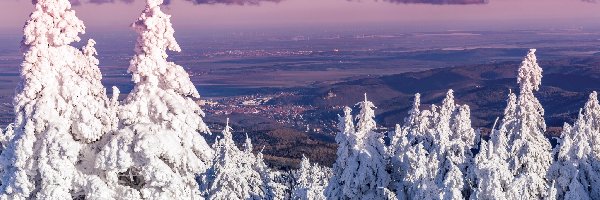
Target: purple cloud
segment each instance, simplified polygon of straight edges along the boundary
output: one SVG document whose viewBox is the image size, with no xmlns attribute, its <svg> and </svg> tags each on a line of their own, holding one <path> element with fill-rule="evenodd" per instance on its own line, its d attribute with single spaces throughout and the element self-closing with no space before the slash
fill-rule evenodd
<svg viewBox="0 0 600 200">
<path fill-rule="evenodd" d="M 217 4 L 236 5 L 259 5 L 264 2 L 271 2 L 278 3 L 284 0 L 184 0 L 191 2 L 195 4 Z M 167 0 L 166 2 L 165 0 L 165 4 L 168 4 Z"/>
<path fill-rule="evenodd" d="M 376 1 L 380 1 L 399 4 L 420 4 L 443 5 L 462 5 L 483 4 L 487 4 L 490 0 L 374 0 Z M 182 0 L 185 1 L 191 2 L 196 5 L 214 4 L 237 5 L 259 5 L 265 2 L 271 2 L 278 3 L 286 0 Z M 75 6 L 80 5 L 83 3 L 87 3 L 100 4 L 121 2 L 126 3 L 131 3 L 136 0 L 68 0 Z M 596 3 L 598 0 L 579 0 L 585 2 Z M 172 0 L 164 0 L 164 5 L 169 5 Z M 349 1 L 362 1 L 360 0 L 346 0 Z"/>
<path fill-rule="evenodd" d="M 132 3 L 136 0 L 68 0 L 70 1 L 72 5 L 77 6 L 82 4 L 83 3 L 103 4 L 108 3 L 114 3 L 118 2 L 129 3 L 127 4 Z"/>
<path fill-rule="evenodd" d="M 273 2 L 277 3 L 282 1 L 284 0 L 183 0 L 185 1 L 192 2 L 192 3 L 197 5 L 204 4 L 215 4 L 236 5 L 259 5 L 263 2 Z M 73 6 L 81 5 L 83 3 L 90 3 L 97 4 L 114 3 L 120 2 L 127 3 L 131 3 L 135 1 L 136 0 L 69 0 Z M 164 5 L 169 5 L 171 1 L 172 0 L 164 0 Z"/>
<path fill-rule="evenodd" d="M 484 4 L 488 3 L 488 0 L 384 0 L 382 1 L 388 2 L 402 4 L 424 4 L 443 5 L 461 5 L 480 4 Z"/>
<path fill-rule="evenodd" d="M 488 0 L 381 0 L 387 2 L 403 4 L 430 4 L 441 5 L 452 4 L 456 5 L 477 4 L 484 4 L 488 2 Z M 191 2 L 196 5 L 203 5 L 207 4 L 211 5 L 214 4 L 237 5 L 259 5 L 262 3 L 268 2 L 279 3 L 285 0 L 183 0 L 186 1 Z M 100 4 L 121 2 L 126 3 L 131 3 L 136 0 L 70 0 L 73 5 L 80 5 L 83 3 L 87 3 Z M 169 5 L 172 0 L 164 0 L 164 5 Z M 348 0 L 353 1 L 355 0 Z"/>
</svg>

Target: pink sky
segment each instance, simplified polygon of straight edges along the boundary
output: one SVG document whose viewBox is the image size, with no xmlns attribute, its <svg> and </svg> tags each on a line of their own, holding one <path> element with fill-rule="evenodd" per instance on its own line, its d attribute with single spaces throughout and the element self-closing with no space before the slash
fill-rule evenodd
<svg viewBox="0 0 600 200">
<path fill-rule="evenodd" d="M 471 26 L 485 29 L 499 27 L 521 28 L 521 29 L 542 27 L 571 28 L 600 28 L 600 3 L 589 3 L 577 0 L 489 0 L 489 4 L 479 5 L 435 5 L 413 4 L 394 4 L 382 1 L 366 0 L 349 1 L 345 0 L 285 0 L 280 3 L 264 3 L 258 6 L 216 5 L 194 5 L 188 2 L 180 0 L 172 0 L 172 4 L 165 11 L 173 15 L 173 23 L 178 30 L 195 29 L 215 29 L 224 28 L 231 29 L 251 27 L 290 27 L 311 25 L 315 26 L 340 25 L 361 26 L 375 23 L 394 25 L 401 27 L 406 25 L 439 27 L 449 29 Z M 143 7 L 143 1 L 137 0 L 132 4 L 118 3 L 97 5 L 93 4 L 85 4 L 74 7 L 80 17 L 86 24 L 88 31 L 126 31 L 130 22 L 134 21 Z M 19 31 L 33 7 L 30 0 L 0 0 L 0 33 Z"/>
</svg>

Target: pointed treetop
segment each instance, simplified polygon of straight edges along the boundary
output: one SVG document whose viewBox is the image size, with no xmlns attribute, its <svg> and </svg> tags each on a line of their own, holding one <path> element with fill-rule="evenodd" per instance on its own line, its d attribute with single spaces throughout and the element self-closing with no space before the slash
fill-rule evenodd
<svg viewBox="0 0 600 200">
<path fill-rule="evenodd" d="M 504 111 L 504 119 L 506 119 L 508 117 L 515 117 L 512 115 L 515 115 L 517 101 L 517 97 L 513 92 L 509 93 L 507 101 L 507 105 Z"/>
<path fill-rule="evenodd" d="M 592 101 L 596 101 L 596 102 L 598 101 L 597 97 L 597 93 L 598 92 L 594 91 L 589 95 L 589 100 Z"/>
<path fill-rule="evenodd" d="M 414 98 L 413 107 L 413 111 L 414 109 L 418 110 L 421 103 L 420 97 L 421 97 L 420 93 L 416 93 Z"/>
<path fill-rule="evenodd" d="M 344 117 L 347 117 L 353 115 L 351 114 L 352 110 L 351 108 L 346 106 L 347 107 L 344 107 L 343 111 L 344 113 Z"/>
<path fill-rule="evenodd" d="M 520 87 L 521 94 L 526 93 L 531 93 L 535 91 L 539 90 L 539 86 L 541 85 L 542 73 L 542 68 L 538 65 L 536 56 L 535 54 L 536 50 L 531 48 L 528 54 L 524 59 L 518 71 L 517 81 Z"/>
<path fill-rule="evenodd" d="M 416 93 L 414 99 L 413 105 L 411 109 L 408 111 L 409 116 L 403 120 L 406 126 L 411 126 L 416 124 L 418 120 L 420 113 L 419 106 L 420 108 L 420 94 L 418 93 Z"/>
<path fill-rule="evenodd" d="M 29 20 L 24 28 L 24 35 L 22 43 L 27 46 L 39 44 L 43 46 L 58 46 L 67 45 L 73 42 L 80 41 L 79 34 L 85 32 L 85 27 L 82 21 L 75 16 L 75 11 L 71 10 L 71 3 L 67 0 L 34 0 L 33 2 L 37 8 L 31 15 L 31 19 Z"/>
<path fill-rule="evenodd" d="M 157 7 L 161 5 L 162 5 L 164 0 L 147 0 L 147 5 L 151 8 Z"/>
<path fill-rule="evenodd" d="M 136 94 L 137 89 L 154 88 L 160 88 L 164 90 L 172 90 L 179 94 L 189 97 L 200 98 L 199 93 L 193 84 L 184 68 L 167 60 L 168 57 L 167 50 L 179 52 L 181 49 L 174 36 L 175 31 L 171 22 L 171 16 L 162 12 L 159 5 L 163 3 L 163 0 L 146 0 L 147 5 L 138 19 L 131 25 L 138 35 L 135 47 L 135 55 L 131 62 L 128 70 L 132 75 L 132 80 L 136 85 L 133 94 Z M 200 129 L 208 130 L 203 124 Z"/>
<path fill-rule="evenodd" d="M 455 104 L 453 91 L 451 88 L 446 94 L 446 96 L 444 100 L 443 101 L 441 109 L 442 112 L 445 112 L 445 114 L 451 114 L 451 113 L 455 108 L 456 105 Z"/>
<path fill-rule="evenodd" d="M 586 119 L 590 124 L 596 128 L 600 128 L 600 104 L 598 100 L 596 90 L 589 95 L 589 98 L 584 108 L 584 115 Z"/>
<path fill-rule="evenodd" d="M 357 128 L 357 132 L 365 133 L 369 131 L 375 129 L 376 125 L 374 118 L 375 118 L 375 114 L 373 108 L 376 108 L 374 104 L 367 99 L 366 92 L 365 95 L 365 99 L 363 102 L 359 102 L 357 105 L 361 108 L 360 113 L 355 117 L 358 121 Z"/>
<path fill-rule="evenodd" d="M 449 89 L 446 94 L 446 99 L 454 99 L 454 94 L 452 93 L 454 93 L 453 89 Z"/>
<path fill-rule="evenodd" d="M 310 167 L 310 160 L 303 154 L 302 153 L 301 167 Z"/>
<path fill-rule="evenodd" d="M 160 10 L 160 6 L 163 2 L 163 0 L 146 0 L 147 7 L 143 12 L 136 22 L 132 24 L 132 27 L 139 33 L 143 40 L 138 39 L 137 49 L 136 47 L 136 53 L 143 53 L 151 55 L 157 54 L 165 58 L 167 58 L 166 49 L 179 52 L 181 50 L 174 36 L 174 30 L 170 20 L 171 16 L 164 13 Z"/>
<path fill-rule="evenodd" d="M 253 146 L 251 142 L 251 140 L 246 132 L 245 137 L 246 135 L 245 145 L 244 143 L 245 148 L 245 152 L 252 152 L 253 148 Z"/>
<path fill-rule="evenodd" d="M 226 125 L 223 130 L 222 133 L 224 138 L 222 139 L 224 140 L 226 144 L 233 143 L 232 132 L 231 134 L 232 129 L 229 125 L 229 118 L 227 118 Z"/>
<path fill-rule="evenodd" d="M 339 122 L 338 126 L 340 131 L 341 132 L 347 135 L 351 134 L 355 132 L 355 128 L 351 113 L 352 111 L 352 109 L 348 107 L 344 107 L 344 116 L 339 116 Z"/>
</svg>

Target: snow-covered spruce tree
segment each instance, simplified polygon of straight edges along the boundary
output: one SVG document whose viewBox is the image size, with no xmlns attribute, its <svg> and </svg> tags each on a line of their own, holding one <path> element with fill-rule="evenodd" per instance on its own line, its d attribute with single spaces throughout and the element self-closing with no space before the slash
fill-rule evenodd
<svg viewBox="0 0 600 200">
<path fill-rule="evenodd" d="M 477 134 L 471 127 L 469 106 L 463 105 L 455 105 L 453 91 L 449 90 L 440 108 L 432 104 L 432 110 L 419 111 L 419 94 L 416 95 L 415 102 L 403 127 L 396 128 L 395 135 L 390 137 L 392 139 L 390 160 L 394 187 L 398 199 L 408 198 L 413 199 L 447 199 L 469 195 L 474 177 L 473 170 L 473 157 L 471 150 L 474 145 Z"/>
<path fill-rule="evenodd" d="M 293 173 L 295 182 L 292 192 L 292 198 L 300 200 L 314 200 L 325 199 L 324 192 L 325 187 L 327 186 L 327 182 L 329 178 L 329 174 L 325 167 L 323 168 L 317 164 L 311 164 L 308 158 L 307 159 L 304 155 L 300 164 L 300 168 Z"/>
<path fill-rule="evenodd" d="M 476 188 L 474 188 L 470 199 L 507 199 L 507 194 L 509 185 L 514 177 L 512 173 L 508 168 L 507 160 L 508 156 L 507 147 L 508 149 L 506 130 L 510 128 L 508 125 L 510 125 L 509 121 L 514 121 L 515 117 L 516 95 L 510 91 L 508 96 L 507 105 L 504 111 L 504 115 L 503 122 L 499 130 L 496 130 L 496 125 L 499 118 L 497 118 L 491 131 L 489 141 L 481 141 L 479 149 L 480 150 L 475 159 L 475 166 Z"/>
<path fill-rule="evenodd" d="M 175 199 L 202 199 L 195 177 L 207 169 L 207 164 L 212 159 L 213 151 L 200 134 L 210 132 L 202 119 L 204 114 L 192 98 L 200 98 L 197 91 L 183 67 L 167 61 L 167 50 L 181 51 L 173 35 L 174 31 L 168 15 L 162 12 L 159 5 L 164 2 L 160 0 L 147 0 L 146 8 L 136 22 L 132 25 L 138 35 L 134 56 L 130 63 L 129 71 L 133 76 L 134 88 L 126 99 L 118 114 L 120 120 L 119 129 L 106 144 L 98 155 L 95 163 L 97 168 L 105 171 L 106 181 L 118 196 L 113 198 Z"/>
<path fill-rule="evenodd" d="M 374 131 L 376 124 L 374 120 L 374 106 L 372 102 L 368 101 L 365 93 L 365 100 L 357 104 L 361 109 L 356 118 L 358 120 L 356 131 L 351 130 L 349 135 L 346 129 L 352 129 L 351 116 L 349 109 L 345 109 L 344 125 L 340 127 L 343 131 L 337 134 L 346 135 L 349 142 L 341 142 L 338 152 L 344 154 L 343 149 L 348 149 L 347 157 L 337 160 L 345 160 L 345 165 L 335 164 L 333 171 L 333 176 L 326 190 L 326 195 L 328 199 L 382 199 L 390 192 L 387 188 L 390 180 L 389 173 L 386 171 L 387 159 L 386 151 L 381 134 Z M 345 144 L 349 144 L 349 146 L 340 146 Z"/>
<path fill-rule="evenodd" d="M 333 165 L 333 173 L 331 177 L 325 190 L 325 194 L 328 199 L 335 199 L 342 196 L 343 190 L 342 186 L 346 184 L 345 183 L 343 177 L 344 170 L 348 165 L 348 161 L 354 141 L 355 126 L 353 121 L 352 110 L 348 107 L 344 107 L 343 111 L 345 115 L 341 116 L 337 115 L 339 120 L 338 127 L 339 131 L 336 135 L 335 140 L 338 145 L 336 162 Z"/>
<path fill-rule="evenodd" d="M 370 100 L 369 102 L 365 93 L 365 100 L 357 104 L 361 109 L 359 113 L 356 117 L 357 120 L 356 143 L 352 150 L 356 152 L 355 156 L 350 159 L 350 165 L 357 165 L 357 171 L 353 172 L 355 176 L 350 180 L 346 181 L 349 185 L 347 196 L 351 198 L 368 199 L 380 199 L 387 191 L 390 180 L 390 174 L 386 171 L 387 161 L 387 156 L 382 134 L 375 131 L 376 126 L 374 110 L 375 106 Z M 353 176 L 348 176 L 348 178 Z"/>
<path fill-rule="evenodd" d="M 311 191 L 313 182 L 312 177 L 313 173 L 311 170 L 312 166 L 308 158 L 303 155 L 300 165 L 299 169 L 295 171 L 294 176 L 295 183 L 292 192 L 292 197 L 295 199 L 325 199 L 324 193 L 320 196 L 318 192 Z"/>
<path fill-rule="evenodd" d="M 567 124 L 564 126 L 559 145 L 554 149 L 557 155 L 557 159 L 550 168 L 548 177 L 553 183 L 554 196 L 549 198 L 562 199 L 600 199 L 600 169 L 598 165 L 600 155 L 593 152 L 594 146 L 598 145 L 597 136 L 600 132 L 600 105 L 597 98 L 597 93 L 593 92 L 585 106 L 583 112 L 580 112 L 579 117 L 572 127 Z"/>
<path fill-rule="evenodd" d="M 410 147 L 414 144 L 422 144 L 426 127 L 426 123 L 421 123 L 429 118 L 421 116 L 421 112 L 419 108 L 420 104 L 420 94 L 416 93 L 414 99 L 413 106 L 408 113 L 410 115 L 405 119 L 404 126 L 397 124 L 394 131 L 389 133 L 390 145 L 388 148 L 389 160 L 389 169 L 391 178 L 390 187 L 396 195 L 396 199 L 407 199 L 405 188 L 405 180 L 404 178 L 408 176 L 408 172 L 411 166 L 409 161 L 418 162 L 419 157 L 415 157 L 415 149 Z M 427 114 L 427 112 L 423 112 L 423 114 Z"/>
<path fill-rule="evenodd" d="M 405 171 L 409 168 L 409 163 L 405 160 L 407 151 L 410 146 L 409 146 L 407 134 L 407 129 L 403 128 L 397 123 L 394 132 L 389 132 L 390 144 L 391 144 L 388 148 L 389 161 L 388 165 L 388 169 L 390 172 L 390 179 L 391 177 L 390 187 L 395 194 L 397 199 L 406 199 L 406 194 L 403 177 L 407 172 Z"/>
<path fill-rule="evenodd" d="M 404 159 L 408 164 L 402 177 L 403 184 L 403 188 L 397 188 L 398 191 L 406 191 L 406 198 L 411 199 L 440 199 L 440 189 L 435 182 L 435 178 L 438 172 L 439 162 L 435 153 L 430 154 L 425 148 L 422 143 L 418 143 L 414 146 L 411 146 L 404 155 Z M 399 194 L 398 199 L 402 198 Z"/>
<path fill-rule="evenodd" d="M 516 127 L 515 125 L 516 117 L 517 97 L 511 90 L 508 95 L 507 104 L 503 114 L 503 118 L 499 128 L 499 130 L 495 130 L 495 126 L 490 137 L 490 141 L 492 142 L 493 146 L 493 151 L 499 158 L 506 163 L 509 157 L 508 133 L 515 131 Z M 508 188 L 504 188 L 506 192 Z"/>
<path fill-rule="evenodd" d="M 274 199 L 276 200 L 285 199 L 286 196 L 290 196 L 285 192 L 289 193 L 289 188 L 285 185 L 274 181 L 276 174 L 266 165 L 262 151 L 257 153 L 256 157 L 257 158 L 253 160 L 254 162 L 253 166 L 255 171 L 259 173 L 263 183 L 267 184 L 262 188 L 266 195 L 265 197 L 261 197 L 261 199 Z M 246 152 L 250 152 L 250 155 L 252 155 L 250 149 Z M 248 142 L 251 140 L 247 137 Z M 247 157 L 252 158 L 252 156 Z"/>
<path fill-rule="evenodd" d="M 494 199 L 503 200 L 508 199 L 507 194 L 507 189 L 513 178 L 512 172 L 509 170 L 507 160 L 502 159 L 499 153 L 495 152 L 495 146 L 493 141 L 485 142 L 487 141 L 481 141 L 480 151 L 475 158 L 476 167 L 475 172 L 477 179 L 477 188 L 474 188 L 471 196 L 475 199 Z"/>
<path fill-rule="evenodd" d="M 468 105 L 456 105 L 454 101 L 453 91 L 450 89 L 445 100 L 450 101 L 443 104 L 440 116 L 445 115 L 450 115 L 450 118 L 445 117 L 444 121 L 449 119 L 448 128 L 439 128 L 437 132 L 448 131 L 448 144 L 445 145 L 441 144 L 437 146 L 445 146 L 445 155 L 439 159 L 447 162 L 442 165 L 441 172 L 444 182 L 444 186 L 448 192 L 452 191 L 454 198 L 458 195 L 470 195 L 474 180 L 474 158 L 471 149 L 474 148 L 478 135 L 472 127 L 470 117 L 470 109 Z M 444 107 L 448 107 L 448 111 L 444 111 Z M 446 106 L 445 104 L 455 105 L 456 106 Z M 453 187 L 452 190 L 448 190 L 448 187 Z M 446 184 L 449 182 L 454 183 L 450 185 Z M 443 191 L 442 195 L 447 196 Z M 445 135 L 440 133 L 438 135 Z M 445 140 L 439 140 L 440 142 Z"/>
<path fill-rule="evenodd" d="M 244 146 L 245 148 L 243 152 L 245 155 L 243 156 L 249 160 L 245 163 L 251 163 L 252 169 L 258 173 L 261 179 L 264 186 L 261 186 L 261 190 L 264 192 L 265 196 L 260 199 L 286 199 L 291 197 L 289 185 L 285 182 L 279 182 L 275 180 L 279 179 L 284 177 L 285 173 L 280 171 L 274 171 L 269 168 L 264 160 L 264 157 L 262 153 L 262 150 L 257 153 L 256 156 L 252 153 L 253 147 L 251 140 L 246 133 L 246 138 Z"/>
<path fill-rule="evenodd" d="M 514 199 L 539 199 L 545 197 L 549 184 L 546 175 L 552 161 L 551 147 L 549 141 L 544 135 L 546 128 L 545 122 L 543 117 L 544 111 L 541 105 L 533 93 L 538 90 L 541 83 L 542 74 L 542 70 L 537 63 L 535 53 L 535 49 L 531 49 L 518 70 L 518 75 L 517 79 L 520 89 L 514 110 L 515 116 L 514 120 L 504 120 L 501 126 L 501 134 L 505 134 L 508 139 L 508 158 L 509 168 L 514 175 L 514 179 L 509 188 L 509 198 Z M 508 127 L 503 130 L 502 127 Z"/>
<path fill-rule="evenodd" d="M 508 151 L 508 139 L 506 134 L 514 129 L 512 122 L 514 122 L 516 118 L 516 95 L 510 91 L 508 96 L 507 105 L 504 111 L 504 117 L 499 129 L 500 130 L 495 130 L 498 119 L 497 118 L 491 131 L 490 140 L 488 141 L 482 141 L 480 145 L 480 150 L 475 159 L 475 172 L 477 187 L 473 189 L 472 198 L 481 199 L 508 199 L 509 188 L 514 178 L 513 173 L 509 170 L 507 160 L 509 156 Z"/>
<path fill-rule="evenodd" d="M 262 159 L 262 153 L 255 156 L 251 153 L 252 145 L 249 139 L 246 140 L 245 146 L 245 150 L 239 150 L 232 139 L 231 127 L 227 124 L 222 133 L 223 137 L 216 142 L 213 146 L 216 151 L 212 165 L 203 176 L 204 182 L 202 188 L 207 192 L 203 195 L 208 199 L 281 199 L 279 195 L 284 195 L 277 192 L 277 185 L 271 181 L 269 170 Z"/>
<path fill-rule="evenodd" d="M 85 27 L 82 21 L 77 18 L 68 0 L 36 0 L 34 10 L 24 28 L 24 36 L 22 42 L 24 53 L 24 60 L 21 66 L 21 78 L 14 100 L 16 119 L 7 132 L 0 161 L 3 169 L 1 192 L 1 199 L 66 199 L 84 197 L 90 199 L 105 197 L 109 191 L 99 177 L 89 173 L 93 167 L 82 161 L 87 159 L 82 152 L 112 129 L 116 123 L 109 100 L 101 83 L 101 73 L 97 66 L 99 61 L 95 58 L 94 40 L 89 40 L 86 46 L 81 49 L 73 48 L 70 43 L 80 41 L 79 34 L 84 33 Z"/>
</svg>

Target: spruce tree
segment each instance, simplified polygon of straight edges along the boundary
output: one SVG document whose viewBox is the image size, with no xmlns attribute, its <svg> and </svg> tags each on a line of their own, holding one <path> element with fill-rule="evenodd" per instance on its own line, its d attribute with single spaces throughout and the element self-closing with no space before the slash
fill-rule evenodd
<svg viewBox="0 0 600 200">
<path fill-rule="evenodd" d="M 213 155 L 213 151 L 203 138 L 202 133 L 210 133 L 202 118 L 205 115 L 193 99 L 199 98 L 199 94 L 183 67 L 167 61 L 167 50 L 176 51 L 181 50 L 174 37 L 174 30 L 170 21 L 170 16 L 161 11 L 162 0 L 147 0 L 147 4 L 140 17 L 132 26 L 138 34 L 134 56 L 130 63 L 129 71 L 132 75 L 134 87 L 119 110 L 119 129 L 101 150 L 96 160 L 96 167 L 105 171 L 104 175 L 109 185 L 120 197 L 131 198 L 162 199 L 201 199 L 201 197 L 195 177 L 205 172 Z"/>
<path fill-rule="evenodd" d="M 524 59 L 518 71 L 517 81 L 520 88 L 519 94 L 516 101 L 515 112 L 515 119 L 512 121 L 507 121 L 501 126 L 510 127 L 506 133 L 500 133 L 507 135 L 509 147 L 508 150 L 508 158 L 509 168 L 515 177 L 510 187 L 509 198 L 541 199 L 547 196 L 547 191 L 549 184 L 546 175 L 552 161 L 551 147 L 549 141 L 544 135 L 546 128 L 544 117 L 544 110 L 538 100 L 534 95 L 534 91 L 538 90 L 541 83 L 542 75 L 542 68 L 539 67 L 535 53 L 535 49 L 532 49 Z"/>
<path fill-rule="evenodd" d="M 600 121 L 600 105 L 597 98 L 597 93 L 593 92 L 590 96 L 588 101 L 573 126 L 566 124 L 565 125 L 561 134 L 560 143 L 555 149 L 557 159 L 550 168 L 548 178 L 553 181 L 553 196 L 549 198 L 562 199 L 596 199 L 600 198 L 598 191 L 600 189 L 597 185 L 600 181 L 600 169 L 597 164 L 600 155 L 593 153 L 594 146 L 598 145 L 594 137 L 600 133 L 600 127 L 597 126 Z"/>
<path fill-rule="evenodd" d="M 24 60 L 21 66 L 21 80 L 16 90 L 14 101 L 15 121 L 6 130 L 2 144 L 4 148 L 1 157 L 3 173 L 0 189 L 2 199 L 66 199 L 84 197 L 90 199 L 107 197 L 110 191 L 102 180 L 94 172 L 93 166 L 86 162 L 86 153 L 100 138 L 113 129 L 116 122 L 110 102 L 100 81 L 102 77 L 99 69 L 93 40 L 89 40 L 82 49 L 77 49 L 69 44 L 80 41 L 79 34 L 84 33 L 85 27 L 82 21 L 78 19 L 68 0 L 34 0 L 35 9 L 24 27 L 24 36 L 22 42 L 24 53 Z"/>
<path fill-rule="evenodd" d="M 336 163 L 334 167 L 333 177 L 326 191 L 327 198 L 342 199 L 382 199 L 386 193 L 389 193 L 388 186 L 390 179 L 389 174 L 386 170 L 387 162 L 387 156 L 382 134 L 375 132 L 376 125 L 374 111 L 374 104 L 368 100 L 365 93 L 365 100 L 357 104 L 361 109 L 359 113 L 356 117 L 357 121 L 357 126 L 356 130 L 353 134 L 348 136 L 350 139 L 348 146 L 340 146 L 338 152 L 348 149 L 348 157 L 342 159 L 346 161 L 344 165 Z M 352 127 L 350 110 L 346 109 L 346 115 L 342 121 L 344 121 L 342 128 Z M 346 130 L 344 130 L 338 134 L 347 135 Z M 346 140 L 342 140 L 342 145 Z"/>
<path fill-rule="evenodd" d="M 229 124 L 228 122 L 222 133 L 223 137 L 215 142 L 213 146 L 215 150 L 215 156 L 211 166 L 204 175 L 202 188 L 205 190 L 204 194 L 205 198 L 222 200 L 229 199 L 275 199 L 272 190 L 269 185 L 270 180 L 265 180 L 265 175 L 264 162 L 262 162 L 262 158 L 254 156 L 251 151 L 252 145 L 248 138 L 245 144 L 246 148 L 241 150 L 235 145 Z"/>
</svg>

